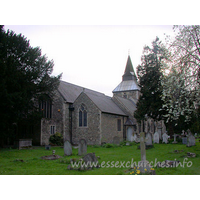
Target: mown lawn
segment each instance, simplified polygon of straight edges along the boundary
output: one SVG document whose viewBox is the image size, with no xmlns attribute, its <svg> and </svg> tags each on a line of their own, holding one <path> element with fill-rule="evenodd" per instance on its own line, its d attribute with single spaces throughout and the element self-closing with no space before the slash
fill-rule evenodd
<svg viewBox="0 0 200 200">
<path fill-rule="evenodd" d="M 91 170 L 86 171 L 70 170 L 66 169 L 69 164 L 71 158 L 81 158 L 81 156 L 78 156 L 78 150 L 73 148 L 73 152 L 72 156 L 64 156 L 64 149 L 60 147 L 52 147 L 50 151 L 47 150 L 43 147 L 34 147 L 31 149 L 18 150 L 14 149 L 0 149 L 0 174 L 3 175 L 120 175 L 127 174 L 128 167 L 121 166 L 121 162 L 125 165 L 129 160 L 129 165 L 131 161 L 136 162 L 140 161 L 140 150 L 137 148 L 138 144 L 135 144 L 131 146 L 111 147 L 111 148 L 100 147 L 96 147 L 88 146 L 87 152 L 90 153 L 95 152 L 95 156 L 100 156 L 99 163 L 105 162 L 104 167 L 98 168 Z M 196 146 L 190 147 L 186 147 L 186 145 L 180 144 L 154 144 L 154 148 L 146 150 L 146 157 L 149 162 L 153 161 L 153 165 L 154 163 L 159 161 L 161 162 L 167 160 L 179 160 L 183 165 L 184 158 L 187 163 L 184 164 L 184 168 L 180 166 L 176 168 L 154 168 L 157 175 L 200 175 L 200 144 L 196 139 Z M 56 150 L 56 154 L 64 157 L 57 160 L 44 160 L 40 157 L 52 154 L 52 150 Z M 186 156 L 187 152 L 197 153 L 197 157 L 186 160 Z M 181 152 L 175 154 L 174 150 L 184 150 Z M 113 160 L 116 167 L 111 167 L 111 163 Z M 116 164 L 118 160 L 119 164 Z M 24 162 L 18 161 L 23 160 Z M 108 164 L 110 165 L 108 168 Z"/>
</svg>

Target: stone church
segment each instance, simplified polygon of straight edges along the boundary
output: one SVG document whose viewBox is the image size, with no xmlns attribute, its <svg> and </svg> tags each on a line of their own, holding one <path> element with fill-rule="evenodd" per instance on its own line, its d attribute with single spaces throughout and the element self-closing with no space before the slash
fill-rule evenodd
<svg viewBox="0 0 200 200">
<path fill-rule="evenodd" d="M 33 144 L 48 145 L 49 143 L 49 137 L 57 132 L 61 133 L 64 139 L 69 141 L 73 144 L 77 144 L 80 139 L 84 138 L 89 145 L 99 145 L 104 142 L 108 143 L 112 143 L 114 138 L 117 136 L 120 140 L 120 141 L 127 140 L 131 141 L 134 134 L 141 132 L 141 128 L 137 123 L 134 117 L 134 112 L 136 109 L 136 104 L 140 95 L 140 88 L 138 85 L 136 75 L 133 68 L 130 56 L 128 57 L 121 83 L 113 90 L 113 97 L 106 96 L 105 94 L 75 85 L 67 82 L 61 81 L 58 89 L 55 93 L 54 101 L 48 100 L 42 101 L 40 104 L 40 109 L 43 113 L 43 117 L 41 121 L 40 133 L 37 137 L 33 138 Z M 153 133 L 157 127 L 155 123 L 152 120 L 145 122 L 146 131 L 148 130 Z"/>
</svg>

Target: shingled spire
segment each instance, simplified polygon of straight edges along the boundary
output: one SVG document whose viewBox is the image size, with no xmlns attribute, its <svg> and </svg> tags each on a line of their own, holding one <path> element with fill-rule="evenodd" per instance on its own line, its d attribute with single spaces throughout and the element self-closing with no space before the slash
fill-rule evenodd
<svg viewBox="0 0 200 200">
<path fill-rule="evenodd" d="M 133 67 L 130 56 L 129 54 L 127 61 L 126 67 L 124 73 L 124 75 L 122 77 L 122 81 L 135 80 L 136 81 L 137 80 L 136 77 Z"/>
<path fill-rule="evenodd" d="M 117 93 L 122 96 L 125 94 L 122 92 L 130 92 L 134 93 L 134 91 L 140 91 L 140 88 L 137 83 L 137 80 L 133 67 L 130 57 L 130 55 L 129 54 L 127 61 L 125 69 L 124 74 L 122 77 L 122 81 L 113 91 L 113 93 Z"/>
</svg>

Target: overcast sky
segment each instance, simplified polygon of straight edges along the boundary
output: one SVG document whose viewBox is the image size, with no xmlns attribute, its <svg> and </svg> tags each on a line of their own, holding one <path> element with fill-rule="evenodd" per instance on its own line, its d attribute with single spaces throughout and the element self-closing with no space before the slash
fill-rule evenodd
<svg viewBox="0 0 200 200">
<path fill-rule="evenodd" d="M 157 35 L 164 43 L 165 39 L 165 35 L 163 34 L 173 35 L 173 31 L 172 26 L 167 25 L 141 26 L 135 25 L 125 26 L 55 26 L 51 25 L 47 26 L 39 25 L 40 26 L 28 25 L 5 25 L 5 30 L 10 29 L 18 34 L 21 33 L 30 41 L 31 46 L 35 47 L 38 46 L 42 49 L 42 54 L 46 54 L 49 60 L 54 59 L 54 68 L 53 75 L 57 75 L 63 72 L 62 80 L 68 82 L 101 92 L 112 97 L 112 91 L 121 81 L 125 68 L 126 62 L 128 57 L 129 51 L 134 68 L 136 73 L 136 68 L 141 62 L 141 57 L 144 45 L 150 45 Z"/>
</svg>

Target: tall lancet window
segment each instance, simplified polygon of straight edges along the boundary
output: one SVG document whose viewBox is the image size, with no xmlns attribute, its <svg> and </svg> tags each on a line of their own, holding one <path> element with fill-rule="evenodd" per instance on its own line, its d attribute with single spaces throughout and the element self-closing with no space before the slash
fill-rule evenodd
<svg viewBox="0 0 200 200">
<path fill-rule="evenodd" d="M 83 104 L 82 104 L 79 110 L 79 127 L 87 127 L 87 110 L 85 105 Z"/>
</svg>

